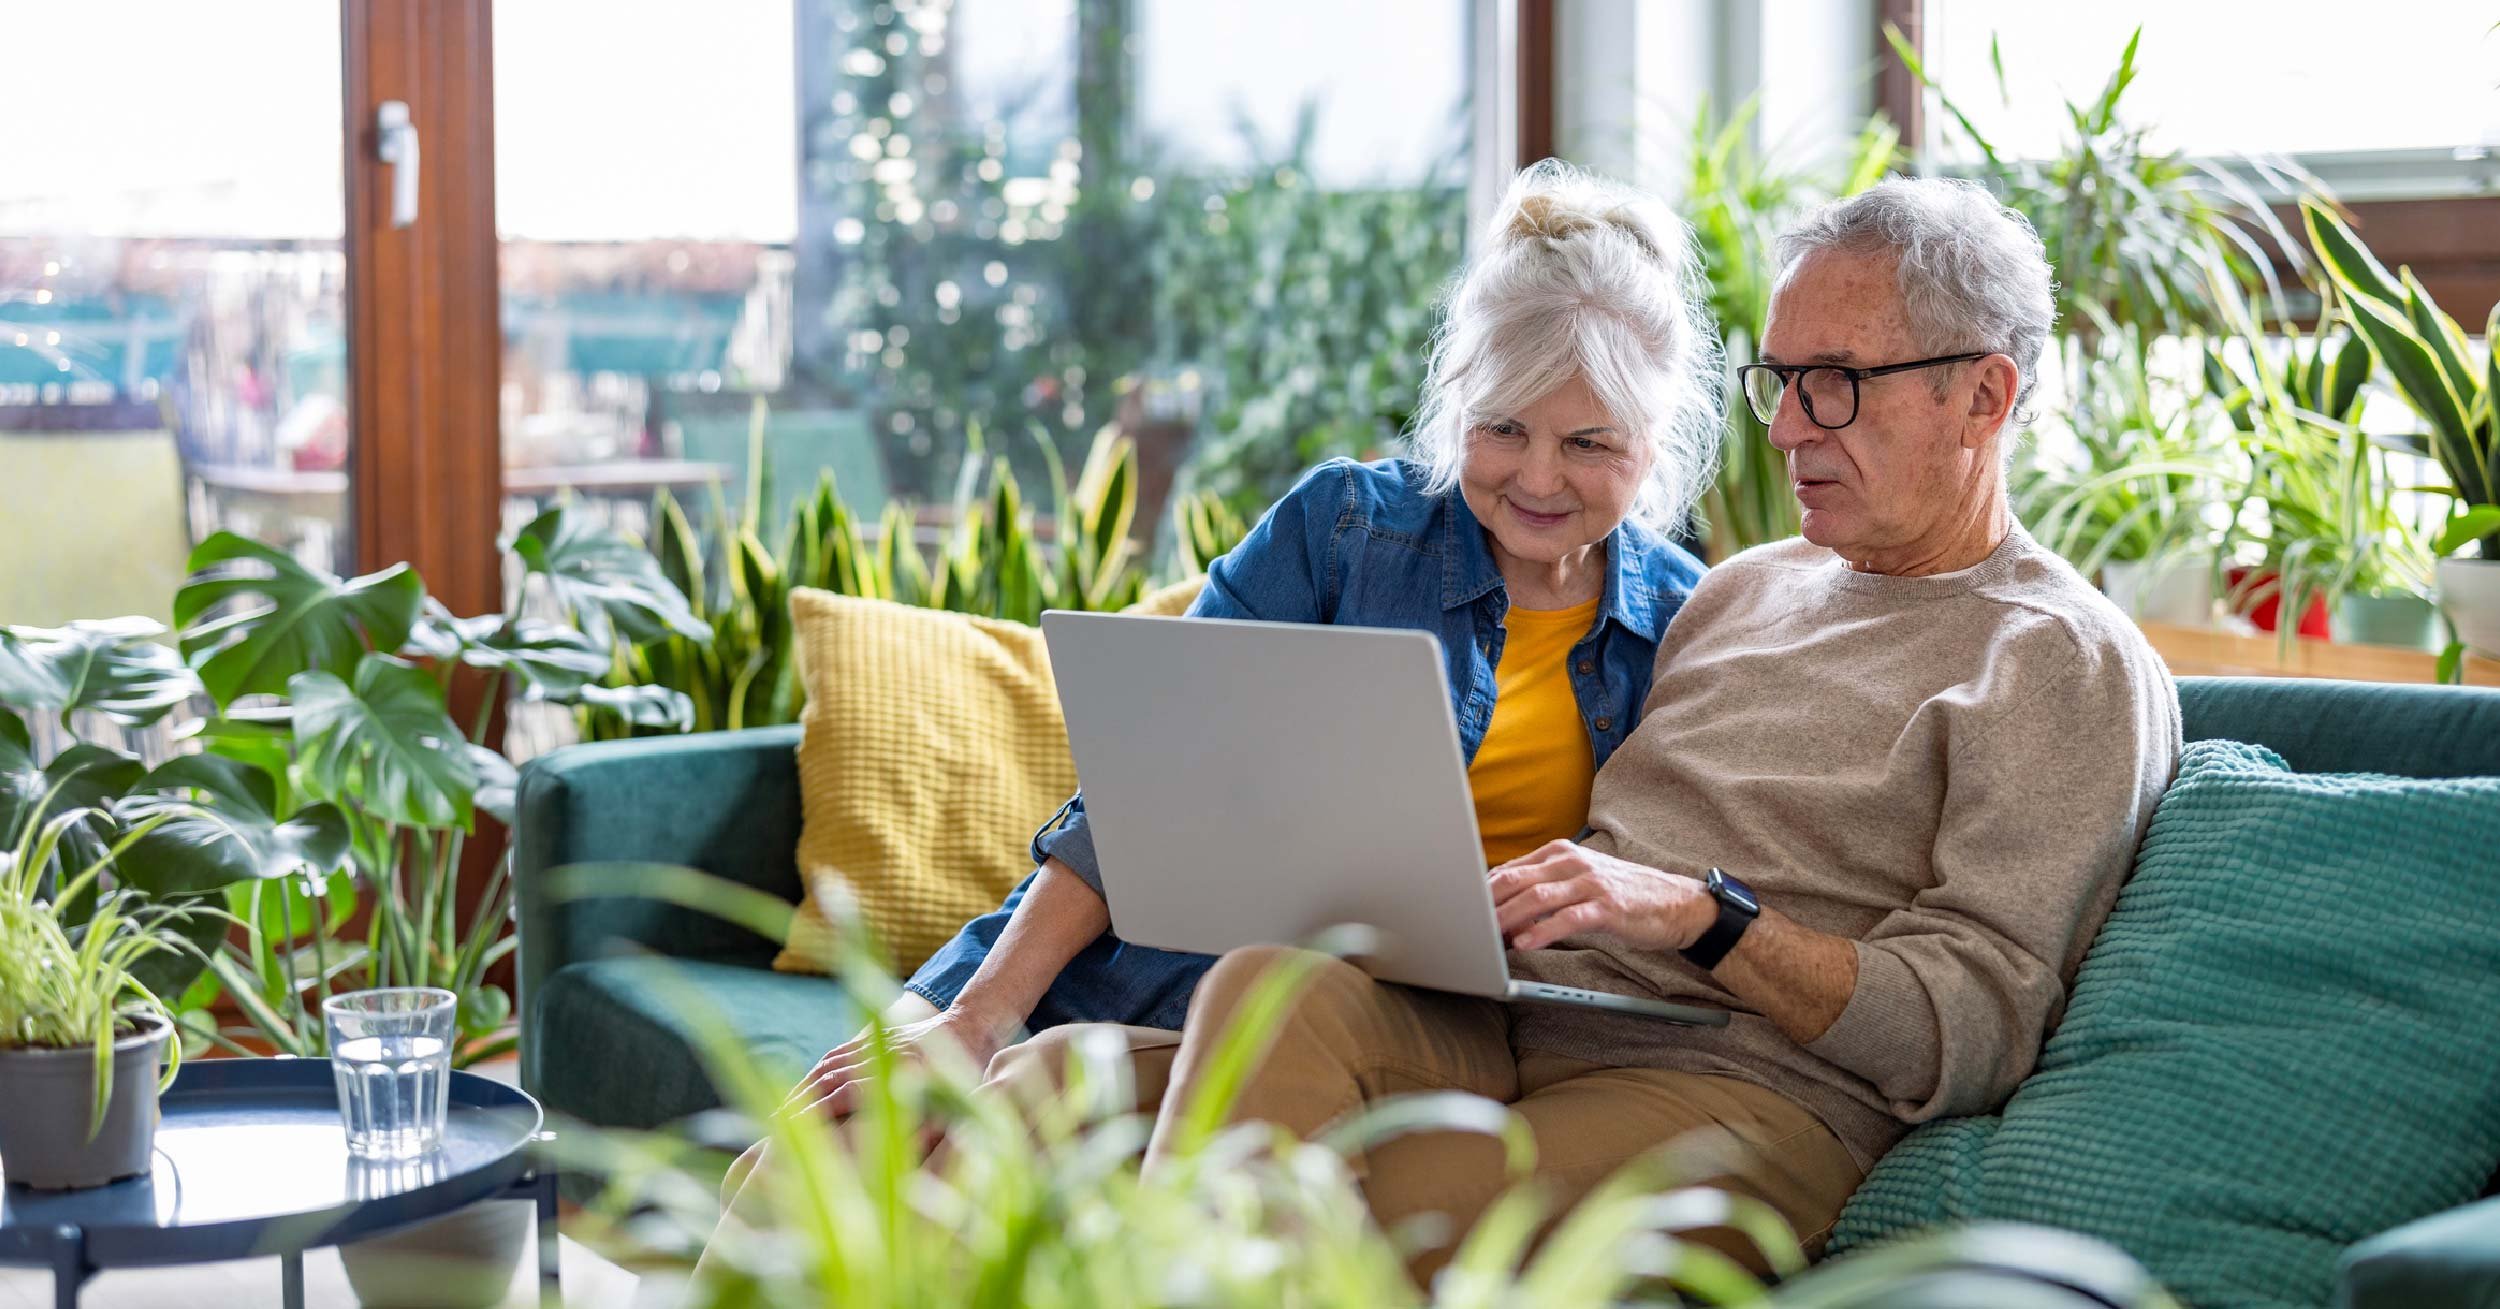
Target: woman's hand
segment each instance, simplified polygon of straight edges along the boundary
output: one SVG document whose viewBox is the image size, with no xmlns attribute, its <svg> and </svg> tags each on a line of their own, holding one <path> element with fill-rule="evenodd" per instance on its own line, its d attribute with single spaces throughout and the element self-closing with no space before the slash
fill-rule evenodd
<svg viewBox="0 0 2500 1309">
<path fill-rule="evenodd" d="M 1716 921 L 1717 907 L 1700 880 L 1643 866 L 1558 839 L 1493 870 L 1489 876 L 1500 931 L 1514 949 L 1534 950 L 1583 932 L 1605 931 L 1639 947 L 1676 951 L 1690 946 Z"/>
<path fill-rule="evenodd" d="M 918 1018 L 901 1003 L 887 1013 L 888 1043 L 896 1066 L 925 1059 L 940 1044 L 960 1052 L 977 1074 L 1012 1037 L 1015 1024 L 1002 1024 L 957 1008 L 934 1012 L 927 1003 L 907 994 L 906 1001 L 917 1001 Z M 870 1031 L 866 1030 L 826 1053 L 784 1102 L 783 1112 L 812 1111 L 838 1119 L 853 1113 L 871 1081 L 873 1052 Z"/>
</svg>

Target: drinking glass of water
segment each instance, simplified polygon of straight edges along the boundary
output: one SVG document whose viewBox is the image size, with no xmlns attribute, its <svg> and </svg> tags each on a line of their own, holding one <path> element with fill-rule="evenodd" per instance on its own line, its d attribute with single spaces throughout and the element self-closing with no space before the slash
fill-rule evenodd
<svg viewBox="0 0 2500 1309">
<path fill-rule="evenodd" d="M 402 1159 L 425 1153 L 440 1145 L 446 1116 L 456 997 L 440 988 L 404 987 L 342 993 L 324 1000 L 323 1013 L 350 1154 L 361 1158 Z"/>
</svg>

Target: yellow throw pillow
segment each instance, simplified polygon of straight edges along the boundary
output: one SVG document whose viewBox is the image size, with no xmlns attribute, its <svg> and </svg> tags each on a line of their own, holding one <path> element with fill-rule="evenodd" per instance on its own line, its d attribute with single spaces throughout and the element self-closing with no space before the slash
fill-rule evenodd
<svg viewBox="0 0 2500 1309">
<path fill-rule="evenodd" d="M 818 892 L 847 891 L 891 958 L 880 961 L 905 976 L 976 916 L 992 910 L 1032 868 L 1028 842 L 1078 785 L 1041 631 L 1023 625 L 800 588 L 791 597 L 795 650 L 806 698 L 798 757 L 803 825 L 796 860 L 807 890 L 775 969 L 821 973 L 836 941 Z M 1195 580 L 1157 591 L 1130 611 L 1175 614 L 1185 611 L 1201 584 Z"/>
</svg>

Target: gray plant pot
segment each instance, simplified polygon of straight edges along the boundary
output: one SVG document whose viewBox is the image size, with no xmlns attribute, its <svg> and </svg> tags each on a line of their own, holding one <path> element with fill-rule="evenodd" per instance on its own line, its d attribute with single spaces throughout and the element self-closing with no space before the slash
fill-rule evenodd
<svg viewBox="0 0 2500 1309">
<path fill-rule="evenodd" d="M 2437 651 L 2437 609 L 2428 601 L 2415 595 L 2373 596 L 2352 593 L 2339 598 L 2331 615 L 2331 631 L 2336 642 L 2390 646 L 2416 650 Z"/>
<path fill-rule="evenodd" d="M 534 1211 L 530 1205 L 505 1202 L 483 1202 L 438 1218 L 338 1247 L 351 1286 L 364 1309 L 487 1309 L 506 1303 L 529 1238 Z"/>
<path fill-rule="evenodd" d="M 94 1048 L 0 1050 L 0 1170 L 10 1185 L 43 1190 L 62 1190 L 97 1186 L 149 1172 L 158 1117 L 157 1086 L 164 1046 L 173 1028 L 165 1019 L 151 1015 L 135 1020 L 139 1030 L 114 1042 L 110 1098 L 102 1125 L 91 1139 L 88 1132 L 94 1097 Z"/>
</svg>

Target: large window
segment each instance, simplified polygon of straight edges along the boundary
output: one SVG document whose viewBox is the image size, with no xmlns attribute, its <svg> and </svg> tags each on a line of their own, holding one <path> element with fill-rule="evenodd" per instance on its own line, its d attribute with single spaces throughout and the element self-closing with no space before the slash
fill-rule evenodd
<svg viewBox="0 0 2500 1309">
<path fill-rule="evenodd" d="M 10 109 L 0 119 L 0 367 L 0 623 L 50 625 L 76 618 L 139 613 L 165 620 L 192 541 L 224 527 L 274 540 L 319 567 L 344 566 L 348 458 L 339 7 L 335 0 L 272 0 L 245 22 L 217 6 L 131 3 L 17 6 L 7 19 Z"/>
<path fill-rule="evenodd" d="M 2131 117 L 2148 125 L 2148 144 L 2200 156 L 2273 155 L 2297 158 L 2317 169 L 2351 200 L 2378 194 L 2469 194 L 2500 190 L 2500 12 L 2450 0 L 2388 0 L 2359 8 L 2336 0 L 2282 0 L 2264 5 L 2119 3 L 2084 6 L 2005 5 L 1972 0 L 1926 0 L 1923 43 L 1930 72 L 1988 134 L 2001 155 L 2034 158 L 2055 154 L 2066 119 L 2061 102 L 2088 104 L 2099 94 L 2134 29 L 2144 27 L 2136 81 L 2125 94 Z M 1950 159 L 1970 148 L 1939 114 L 1928 119 L 1929 145 Z M 2005 71 L 2001 95 L 1991 41 Z"/>
<path fill-rule="evenodd" d="M 1031 497 L 1048 494 L 1047 447 L 1071 466 L 1105 423 L 1138 437 L 1145 512 L 1183 476 L 1255 500 L 1320 454 L 1383 448 L 1415 400 L 1434 294 L 1456 265 L 1464 232 L 1471 5 L 1455 0 L 1352 6 L 1306 0 L 1249 11 L 1182 0 L 979 0 L 918 4 L 846 0 L 752 0 L 711 6 L 691 33 L 682 6 L 650 0 L 510 0 L 495 8 L 507 479 L 576 486 L 625 512 L 662 487 L 693 509 L 743 503 L 755 431 L 779 501 L 829 470 L 852 508 L 874 515 L 889 497 L 942 504 L 977 450 L 1015 466 Z"/>
</svg>

